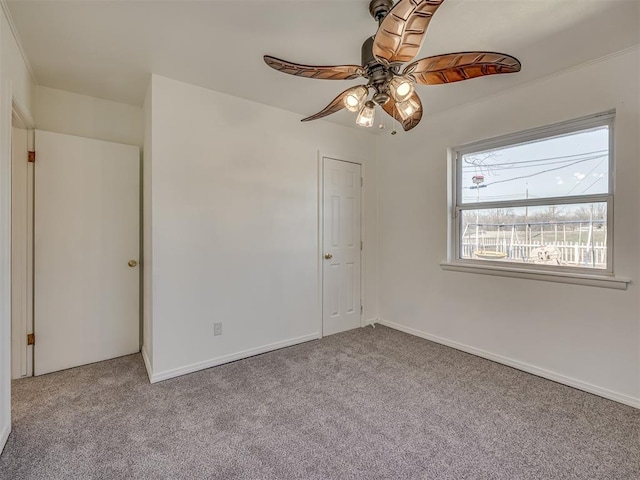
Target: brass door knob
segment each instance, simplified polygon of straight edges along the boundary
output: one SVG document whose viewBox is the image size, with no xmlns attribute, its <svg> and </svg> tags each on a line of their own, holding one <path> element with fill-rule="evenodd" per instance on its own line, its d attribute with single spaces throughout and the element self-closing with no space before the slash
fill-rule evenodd
<svg viewBox="0 0 640 480">
<path fill-rule="evenodd" d="M 330 253 L 328 253 L 324 255 L 325 260 L 326 259 L 330 259 L 333 258 L 333 255 Z"/>
<path fill-rule="evenodd" d="M 128 266 L 133 268 L 137 266 L 137 262 L 135 260 L 131 260 L 128 262 Z"/>
</svg>

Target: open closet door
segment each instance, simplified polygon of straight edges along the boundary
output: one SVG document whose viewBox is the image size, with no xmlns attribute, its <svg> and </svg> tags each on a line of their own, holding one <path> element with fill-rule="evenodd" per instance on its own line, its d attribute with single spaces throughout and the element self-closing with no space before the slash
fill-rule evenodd
<svg viewBox="0 0 640 480">
<path fill-rule="evenodd" d="M 139 183 L 140 155 L 137 147 L 36 130 L 34 245 L 34 372 L 38 375 L 133 353 L 139 352 L 139 269 L 137 264 L 140 250 L 140 206 Z"/>
</svg>

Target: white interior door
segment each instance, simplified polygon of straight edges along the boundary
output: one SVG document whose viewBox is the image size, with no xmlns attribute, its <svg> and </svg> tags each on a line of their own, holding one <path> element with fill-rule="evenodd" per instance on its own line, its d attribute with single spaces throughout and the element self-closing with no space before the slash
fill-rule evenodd
<svg viewBox="0 0 640 480">
<path fill-rule="evenodd" d="M 140 249 L 139 147 L 136 147 L 36 130 L 34 258 L 34 327 L 36 338 L 34 353 L 34 370 L 37 375 L 129 354 L 139 352 L 139 268 L 128 264 L 132 260 L 137 263 Z"/>
<path fill-rule="evenodd" d="M 323 158 L 323 318 L 323 336 L 361 327 L 361 165 L 328 158 Z"/>
</svg>

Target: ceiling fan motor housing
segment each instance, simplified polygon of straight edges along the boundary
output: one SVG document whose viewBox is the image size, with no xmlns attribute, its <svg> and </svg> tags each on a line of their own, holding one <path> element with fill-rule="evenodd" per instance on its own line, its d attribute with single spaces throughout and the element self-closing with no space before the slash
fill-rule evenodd
<svg viewBox="0 0 640 480">
<path fill-rule="evenodd" d="M 380 94 L 388 94 L 388 82 L 394 75 L 393 70 L 389 67 L 384 65 L 377 60 L 373 54 L 373 49 L 374 37 L 368 37 L 362 45 L 361 58 L 361 65 L 365 68 L 370 85 Z M 378 102 L 380 106 L 388 100 L 388 95 L 385 100 L 381 95 L 380 99 L 383 100 L 383 103 Z"/>
<path fill-rule="evenodd" d="M 373 55 L 373 51 L 374 37 L 372 36 L 366 39 L 362 46 L 361 53 L 361 64 L 365 69 L 368 67 L 379 63 Z"/>
</svg>

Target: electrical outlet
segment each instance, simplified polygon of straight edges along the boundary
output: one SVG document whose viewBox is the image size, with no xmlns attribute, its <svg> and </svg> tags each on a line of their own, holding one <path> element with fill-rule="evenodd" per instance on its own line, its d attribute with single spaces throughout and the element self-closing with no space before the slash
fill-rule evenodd
<svg viewBox="0 0 640 480">
<path fill-rule="evenodd" d="M 214 336 L 217 336 L 222 335 L 222 329 L 223 323 L 221 322 L 218 322 L 214 323 Z"/>
</svg>

